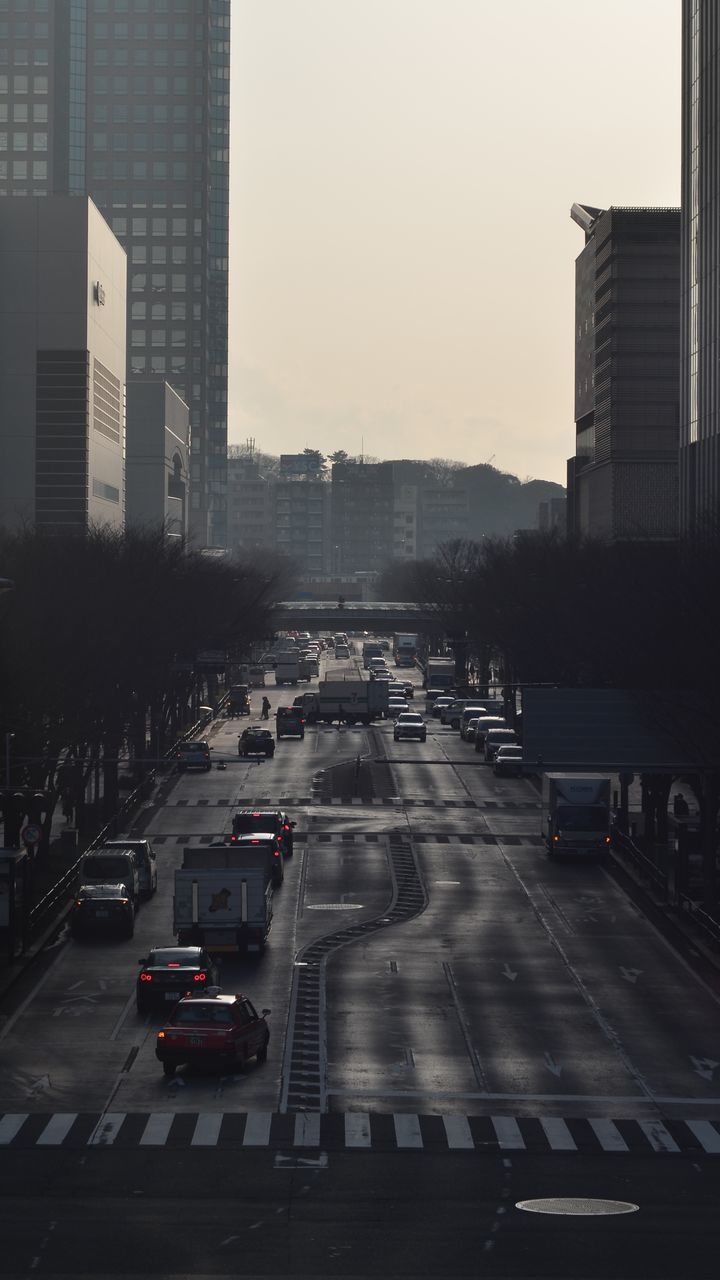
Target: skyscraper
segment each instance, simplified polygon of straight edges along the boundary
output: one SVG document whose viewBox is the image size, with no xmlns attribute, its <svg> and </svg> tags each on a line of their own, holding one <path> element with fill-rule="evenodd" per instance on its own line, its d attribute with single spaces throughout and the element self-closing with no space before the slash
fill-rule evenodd
<svg viewBox="0 0 720 1280">
<path fill-rule="evenodd" d="M 706 518 L 717 519 L 720 513 L 720 292 L 717 279 L 720 272 L 720 158 L 717 141 L 720 130 L 720 15 L 716 0 L 683 0 L 682 14 L 683 64 L 682 108 L 681 333 L 680 464 L 680 507 L 682 528 L 691 529 Z"/>
<path fill-rule="evenodd" d="M 226 539 L 230 0 L 0 0 L 0 195 L 90 194 L 128 253 L 128 376 L 162 375 L 190 406 L 192 431 L 190 529 L 201 546 L 224 546 Z"/>
</svg>

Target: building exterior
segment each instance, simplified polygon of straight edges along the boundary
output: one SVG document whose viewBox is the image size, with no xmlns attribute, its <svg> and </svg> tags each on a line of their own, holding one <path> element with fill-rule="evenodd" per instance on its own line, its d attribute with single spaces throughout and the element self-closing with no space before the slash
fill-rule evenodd
<svg viewBox="0 0 720 1280">
<path fill-rule="evenodd" d="M 0 6 L 0 42 L 8 56 L 0 75 L 0 195 L 90 195 L 129 253 L 128 321 L 131 375 L 165 378 L 190 407 L 192 431 L 190 524 L 195 538 L 203 547 L 226 545 L 228 207 L 229 203 L 229 74 L 230 0 L 11 0 Z"/>
<path fill-rule="evenodd" d="M 130 379 L 127 388 L 126 480 L 126 526 L 131 527 L 162 527 L 170 538 L 186 540 L 188 532 L 188 510 L 190 431 L 188 407 L 167 383 L 156 378 Z"/>
<path fill-rule="evenodd" d="M 452 476 L 447 483 L 422 486 L 420 497 L 419 538 L 418 559 L 428 559 L 434 556 L 439 546 L 448 542 L 469 537 L 470 502 L 467 489 Z"/>
<path fill-rule="evenodd" d="M 418 490 L 416 485 L 402 484 L 396 485 L 393 509 L 393 536 L 392 559 L 402 561 L 412 561 L 416 559 L 418 542 Z"/>
<path fill-rule="evenodd" d="M 124 459 L 126 338 L 126 254 L 92 201 L 80 197 L 24 197 L 0 199 L 0 524 L 12 529 L 28 524 L 56 533 L 81 533 L 95 523 L 120 528 L 124 526 Z"/>
<path fill-rule="evenodd" d="M 330 546 L 330 484 L 323 480 L 302 478 L 284 478 L 280 476 L 272 484 L 277 550 L 296 563 L 302 575 L 315 575 L 328 573 Z"/>
<path fill-rule="evenodd" d="M 346 577 L 357 572 L 379 572 L 392 557 L 394 542 L 394 510 L 395 494 L 393 462 L 371 463 L 347 461 L 332 464 L 331 566 L 330 573 Z"/>
<path fill-rule="evenodd" d="M 228 547 L 234 552 L 246 553 L 276 546 L 272 483 L 256 459 L 236 446 L 231 446 L 227 465 L 228 477 Z"/>
<path fill-rule="evenodd" d="M 720 513 L 720 297 L 717 284 L 720 261 L 720 158 L 717 141 L 720 124 L 720 14 L 714 0 L 682 0 L 682 184 L 680 464 L 680 520 L 682 529 L 687 531 L 706 521 L 716 522 Z"/>
<path fill-rule="evenodd" d="M 680 211 L 675 209 L 602 209 L 575 204 L 570 215 L 585 232 L 585 247 L 576 262 L 576 305 L 575 454 L 568 464 L 568 531 L 572 536 L 589 535 L 615 540 L 653 540 L 677 537 L 678 525 Z"/>
</svg>

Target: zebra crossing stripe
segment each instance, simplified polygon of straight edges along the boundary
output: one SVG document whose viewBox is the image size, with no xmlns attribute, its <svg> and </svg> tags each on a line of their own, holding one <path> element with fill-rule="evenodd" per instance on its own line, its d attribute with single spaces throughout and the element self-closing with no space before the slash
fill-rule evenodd
<svg viewBox="0 0 720 1280">
<path fill-rule="evenodd" d="M 590 1124 L 604 1151 L 628 1152 L 628 1147 L 616 1126 L 610 1119 L 590 1119 Z"/>
<path fill-rule="evenodd" d="M 370 1119 L 368 1113 L 345 1113 L 345 1146 L 353 1148 L 370 1148 L 371 1142 Z"/>
<path fill-rule="evenodd" d="M 77 1113 L 54 1114 L 37 1139 L 35 1145 L 60 1145 L 69 1132 L 77 1118 Z"/>
<path fill-rule="evenodd" d="M 88 1140 L 87 1145 L 112 1145 L 125 1119 L 125 1113 L 105 1113 L 98 1122 Z"/>
<path fill-rule="evenodd" d="M 6 1114 L 0 1121 L 0 1145 L 6 1145 L 10 1143 L 18 1133 L 28 1118 L 28 1113 L 17 1113 L 15 1114 Z"/>
<path fill-rule="evenodd" d="M 175 1113 L 159 1112 L 150 1115 L 139 1141 L 139 1145 L 161 1146 L 166 1143 L 174 1117 Z"/>
<path fill-rule="evenodd" d="M 320 1114 L 316 1112 L 300 1112 L 295 1115 L 294 1145 L 316 1147 L 320 1145 Z"/>
<path fill-rule="evenodd" d="M 397 1148 L 423 1148 L 423 1142 L 418 1115 L 409 1113 L 395 1113 L 393 1116 Z"/>
<path fill-rule="evenodd" d="M 689 1120 L 685 1122 L 687 1127 L 697 1139 L 706 1152 L 716 1154 L 720 1153 L 720 1134 L 711 1122 L 703 1120 Z"/>
<path fill-rule="evenodd" d="M 525 1148 L 525 1143 L 517 1121 L 513 1117 L 501 1116 L 492 1116 L 491 1120 L 501 1149 L 505 1150 L 510 1149 L 520 1150 Z"/>
<path fill-rule="evenodd" d="M 679 1152 L 679 1147 L 667 1129 L 659 1122 L 652 1121 L 650 1122 L 640 1121 L 639 1126 L 646 1136 L 653 1149 L 658 1152 Z"/>
<path fill-rule="evenodd" d="M 541 1117 L 541 1124 L 552 1150 L 577 1150 L 576 1144 L 565 1121 L 555 1117 Z"/>
<path fill-rule="evenodd" d="M 442 1119 L 445 1131 L 449 1149 L 474 1149 L 474 1143 L 468 1120 L 464 1115 L 456 1114 L 452 1115 L 443 1115 Z"/>
<path fill-rule="evenodd" d="M 269 1145 L 272 1116 L 271 1112 L 252 1112 L 247 1115 L 245 1131 L 243 1141 L 243 1146 L 265 1146 Z"/>
<path fill-rule="evenodd" d="M 201 1113 L 198 1117 L 191 1141 L 191 1146 L 213 1146 L 217 1145 L 223 1118 L 222 1113 Z"/>
</svg>

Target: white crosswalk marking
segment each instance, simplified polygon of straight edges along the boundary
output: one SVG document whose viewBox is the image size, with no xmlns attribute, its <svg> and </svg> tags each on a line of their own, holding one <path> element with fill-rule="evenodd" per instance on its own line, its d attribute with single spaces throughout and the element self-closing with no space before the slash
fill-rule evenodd
<svg viewBox="0 0 720 1280">
<path fill-rule="evenodd" d="M 410 1113 L 395 1113 L 393 1117 L 397 1144 L 398 1148 L 423 1148 L 423 1143 L 418 1116 Z"/>
<path fill-rule="evenodd" d="M 247 1115 L 245 1131 L 242 1145 L 249 1146 L 265 1146 L 269 1144 L 272 1114 L 268 1112 L 252 1112 Z"/>
<path fill-rule="evenodd" d="M 125 1113 L 105 1113 L 100 1119 L 88 1140 L 87 1145 L 112 1145 L 125 1119 Z"/>
<path fill-rule="evenodd" d="M 369 1148 L 371 1144 L 370 1120 L 367 1113 L 345 1113 L 345 1146 L 352 1148 Z"/>
<path fill-rule="evenodd" d="M 36 1145 L 60 1145 L 69 1132 L 77 1117 L 77 1113 L 54 1114 L 37 1139 Z"/>
<path fill-rule="evenodd" d="M 590 1124 L 603 1150 L 608 1151 L 627 1152 L 628 1148 L 618 1129 L 611 1120 L 603 1119 L 591 1119 Z"/>
<path fill-rule="evenodd" d="M 442 1118 L 449 1148 L 456 1149 L 474 1149 L 474 1143 L 467 1118 L 463 1115 L 454 1114 L 452 1115 L 444 1115 Z"/>
<path fill-rule="evenodd" d="M 668 1130 L 659 1122 L 652 1121 L 648 1122 L 640 1121 L 639 1126 L 646 1135 L 654 1151 L 663 1152 L 679 1152 L 680 1149 Z"/>
<path fill-rule="evenodd" d="M 320 1113 L 300 1112 L 295 1115 L 294 1145 L 316 1147 L 320 1145 Z"/>
<path fill-rule="evenodd" d="M 513 1117 L 499 1116 L 492 1116 L 491 1120 L 501 1149 L 510 1149 L 521 1150 L 525 1148 L 525 1143 L 517 1122 Z"/>
<path fill-rule="evenodd" d="M 174 1113 L 168 1113 L 158 1112 L 150 1115 L 138 1145 L 155 1145 L 160 1146 L 166 1143 L 174 1117 Z"/>
<path fill-rule="evenodd" d="M 541 1117 L 541 1124 L 552 1150 L 577 1150 L 576 1144 L 565 1121 L 559 1118 L 551 1117 Z"/>
<path fill-rule="evenodd" d="M 698 1140 L 706 1152 L 716 1154 L 720 1153 L 720 1134 L 711 1122 L 702 1120 L 695 1121 L 691 1120 L 686 1122 L 688 1128 Z"/>
<path fill-rule="evenodd" d="M 191 1146 L 213 1146 L 217 1145 L 223 1118 L 222 1113 L 199 1114 L 191 1141 Z"/>
<path fill-rule="evenodd" d="M 23 1114 L 17 1113 L 4 1115 L 0 1123 L 0 1145 L 8 1145 L 18 1133 L 28 1118 L 27 1112 Z"/>
</svg>

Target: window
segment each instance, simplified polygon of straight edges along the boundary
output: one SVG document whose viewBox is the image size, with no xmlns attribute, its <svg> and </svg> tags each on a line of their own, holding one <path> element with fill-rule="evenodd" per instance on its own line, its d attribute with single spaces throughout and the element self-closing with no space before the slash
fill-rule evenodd
<svg viewBox="0 0 720 1280">
<path fill-rule="evenodd" d="M 48 76 L 34 76 L 33 81 L 33 90 L 35 94 L 46 94 L 48 91 Z"/>
<path fill-rule="evenodd" d="M 131 292 L 140 292 L 145 291 L 147 279 L 146 273 L 131 273 Z"/>
<path fill-rule="evenodd" d="M 166 265 L 167 261 L 167 250 L 165 245 L 152 245 L 152 265 Z"/>
<path fill-rule="evenodd" d="M 144 217 L 132 217 L 132 236 L 144 236 L 147 232 L 147 219 Z"/>
<path fill-rule="evenodd" d="M 32 169 L 33 179 L 43 181 L 47 179 L 47 161 L 43 160 L 33 160 L 32 165 Z"/>
<path fill-rule="evenodd" d="M 154 373 L 166 373 L 166 360 L 164 355 L 153 355 L 151 359 L 151 371 Z"/>
<path fill-rule="evenodd" d="M 146 334 L 144 329 L 133 329 L 131 331 L 131 345 L 134 347 L 144 347 L 146 340 Z"/>
<path fill-rule="evenodd" d="M 133 245 L 131 249 L 131 262 L 134 264 L 147 264 L 147 246 L 143 245 Z"/>
<path fill-rule="evenodd" d="M 29 116 L 28 103 L 15 103 L 13 107 L 13 120 L 17 123 L 27 123 Z"/>
<path fill-rule="evenodd" d="M 48 123 L 48 108 L 47 104 L 33 103 L 33 121 L 36 123 Z"/>
<path fill-rule="evenodd" d="M 154 217 L 152 220 L 152 236 L 165 236 L 167 233 L 167 219 L 163 217 Z"/>
<path fill-rule="evenodd" d="M 106 132 L 93 132 L 92 137 L 92 145 L 94 150 L 102 151 L 107 150 L 108 136 Z"/>
<path fill-rule="evenodd" d="M 146 318 L 147 305 L 145 301 L 136 301 L 131 303 L 131 320 L 145 320 Z"/>
<path fill-rule="evenodd" d="M 28 92 L 28 79 L 27 75 L 15 75 L 13 79 L 13 89 L 16 94 L 20 93 L 27 94 Z"/>
<path fill-rule="evenodd" d="M 48 136 L 47 132 L 35 132 L 33 135 L 33 150 L 36 151 L 46 152 L 48 149 Z"/>
<path fill-rule="evenodd" d="M 153 303 L 151 309 L 152 321 L 166 320 L 166 303 Z"/>
</svg>

